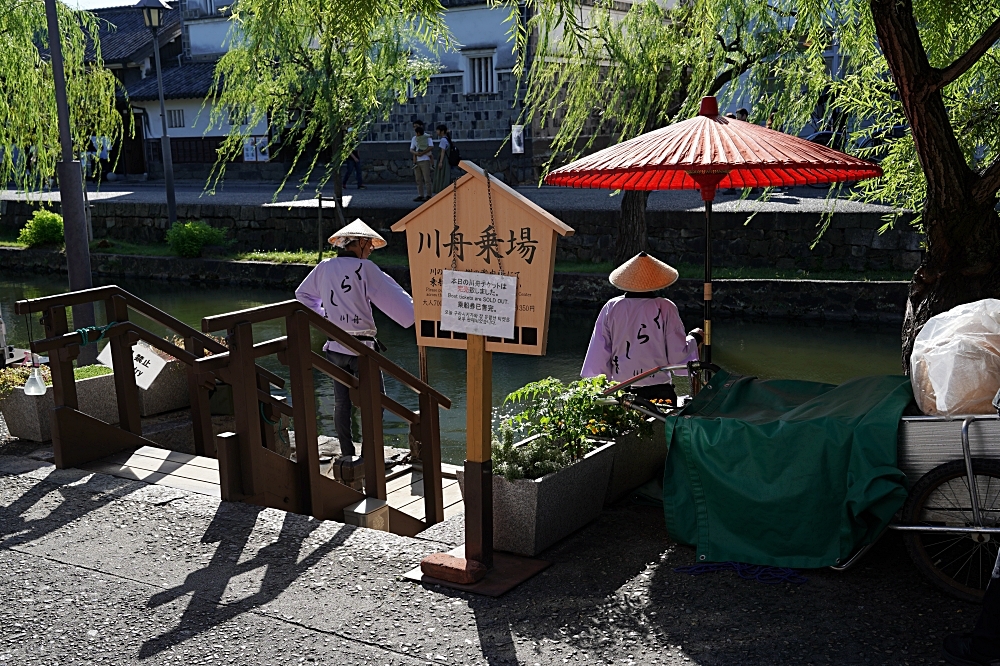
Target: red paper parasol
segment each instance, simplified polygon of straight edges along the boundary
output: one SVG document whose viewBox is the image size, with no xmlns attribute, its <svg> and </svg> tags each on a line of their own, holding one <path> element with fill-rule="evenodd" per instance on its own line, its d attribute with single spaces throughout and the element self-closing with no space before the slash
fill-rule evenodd
<svg viewBox="0 0 1000 666">
<path fill-rule="evenodd" d="M 741 121 L 720 117 L 716 97 L 704 97 L 697 117 L 642 135 L 587 156 L 551 172 L 545 179 L 546 184 L 573 187 L 650 191 L 672 189 L 700 189 L 706 210 L 705 254 L 704 331 L 705 360 L 711 362 L 711 248 L 710 244 L 712 205 L 717 187 L 758 187 L 785 186 L 852 181 L 881 176 L 883 172 L 878 165 L 794 136 Z"/>
</svg>

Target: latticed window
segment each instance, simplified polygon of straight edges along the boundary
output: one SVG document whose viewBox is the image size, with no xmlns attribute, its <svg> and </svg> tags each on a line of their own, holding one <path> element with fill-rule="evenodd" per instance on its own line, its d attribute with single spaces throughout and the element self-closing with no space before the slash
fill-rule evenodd
<svg viewBox="0 0 1000 666">
<path fill-rule="evenodd" d="M 185 127 L 184 114 L 184 109 L 169 109 L 167 112 L 167 122 L 168 128 L 181 128 Z"/>
<path fill-rule="evenodd" d="M 465 94 L 487 94 L 496 92 L 496 86 L 493 54 L 479 55 L 467 57 L 466 63 L 465 86 Z"/>
</svg>

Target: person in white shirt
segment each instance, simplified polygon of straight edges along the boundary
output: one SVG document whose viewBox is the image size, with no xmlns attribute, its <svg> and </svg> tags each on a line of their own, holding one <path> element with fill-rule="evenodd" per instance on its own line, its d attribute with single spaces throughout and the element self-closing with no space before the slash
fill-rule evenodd
<svg viewBox="0 0 1000 666">
<path fill-rule="evenodd" d="M 433 182 L 431 176 L 432 160 L 431 155 L 433 147 L 433 142 L 429 136 L 424 133 L 424 125 L 421 121 L 413 122 L 414 135 L 410 143 L 410 151 L 413 158 L 414 175 L 419 195 L 413 200 L 420 202 L 428 200 L 432 193 Z"/>
<path fill-rule="evenodd" d="M 330 243 L 340 248 L 337 257 L 322 261 L 303 281 L 295 292 L 296 299 L 372 349 L 385 349 L 376 339 L 377 331 L 371 307 L 373 303 L 392 319 L 405 328 L 414 325 L 414 312 L 412 299 L 394 280 L 368 259 L 373 250 L 385 247 L 386 241 L 359 218 L 350 224 L 334 233 L 329 239 Z M 348 387 L 336 381 L 334 387 L 334 421 L 343 456 L 355 456 L 355 448 L 351 430 L 351 414 L 352 406 Z M 357 377 L 358 371 L 358 358 L 354 351 L 333 340 L 329 340 L 324 346 L 328 360 Z"/>
</svg>

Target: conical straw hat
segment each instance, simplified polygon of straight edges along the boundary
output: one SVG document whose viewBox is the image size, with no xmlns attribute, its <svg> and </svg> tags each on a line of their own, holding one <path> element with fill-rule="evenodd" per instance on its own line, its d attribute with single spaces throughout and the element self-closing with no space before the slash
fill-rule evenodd
<svg viewBox="0 0 1000 666">
<path fill-rule="evenodd" d="M 388 244 L 383 238 L 363 221 L 359 218 L 335 232 L 327 241 L 337 247 L 344 247 L 351 241 L 357 239 L 371 239 L 373 242 L 373 249 L 379 249 L 384 247 Z"/>
<path fill-rule="evenodd" d="M 679 277 L 678 270 L 661 261 L 642 252 L 614 270 L 608 278 L 611 284 L 625 291 L 632 292 L 650 292 L 662 289 L 674 283 Z"/>
</svg>

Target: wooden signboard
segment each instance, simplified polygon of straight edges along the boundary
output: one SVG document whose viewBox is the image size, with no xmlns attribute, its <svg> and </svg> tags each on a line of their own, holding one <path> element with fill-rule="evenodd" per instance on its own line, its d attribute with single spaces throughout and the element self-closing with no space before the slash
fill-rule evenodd
<svg viewBox="0 0 1000 666">
<path fill-rule="evenodd" d="M 545 355 L 557 237 L 573 235 L 573 229 L 499 180 L 490 177 L 488 188 L 486 173 L 472 162 L 462 161 L 459 166 L 466 172 L 457 182 L 392 226 L 393 231 L 406 231 L 418 346 L 466 349 L 467 335 L 440 329 L 443 271 L 450 270 L 517 277 L 516 310 L 514 332 L 511 338 L 487 337 L 485 351 L 534 355 Z"/>
</svg>

